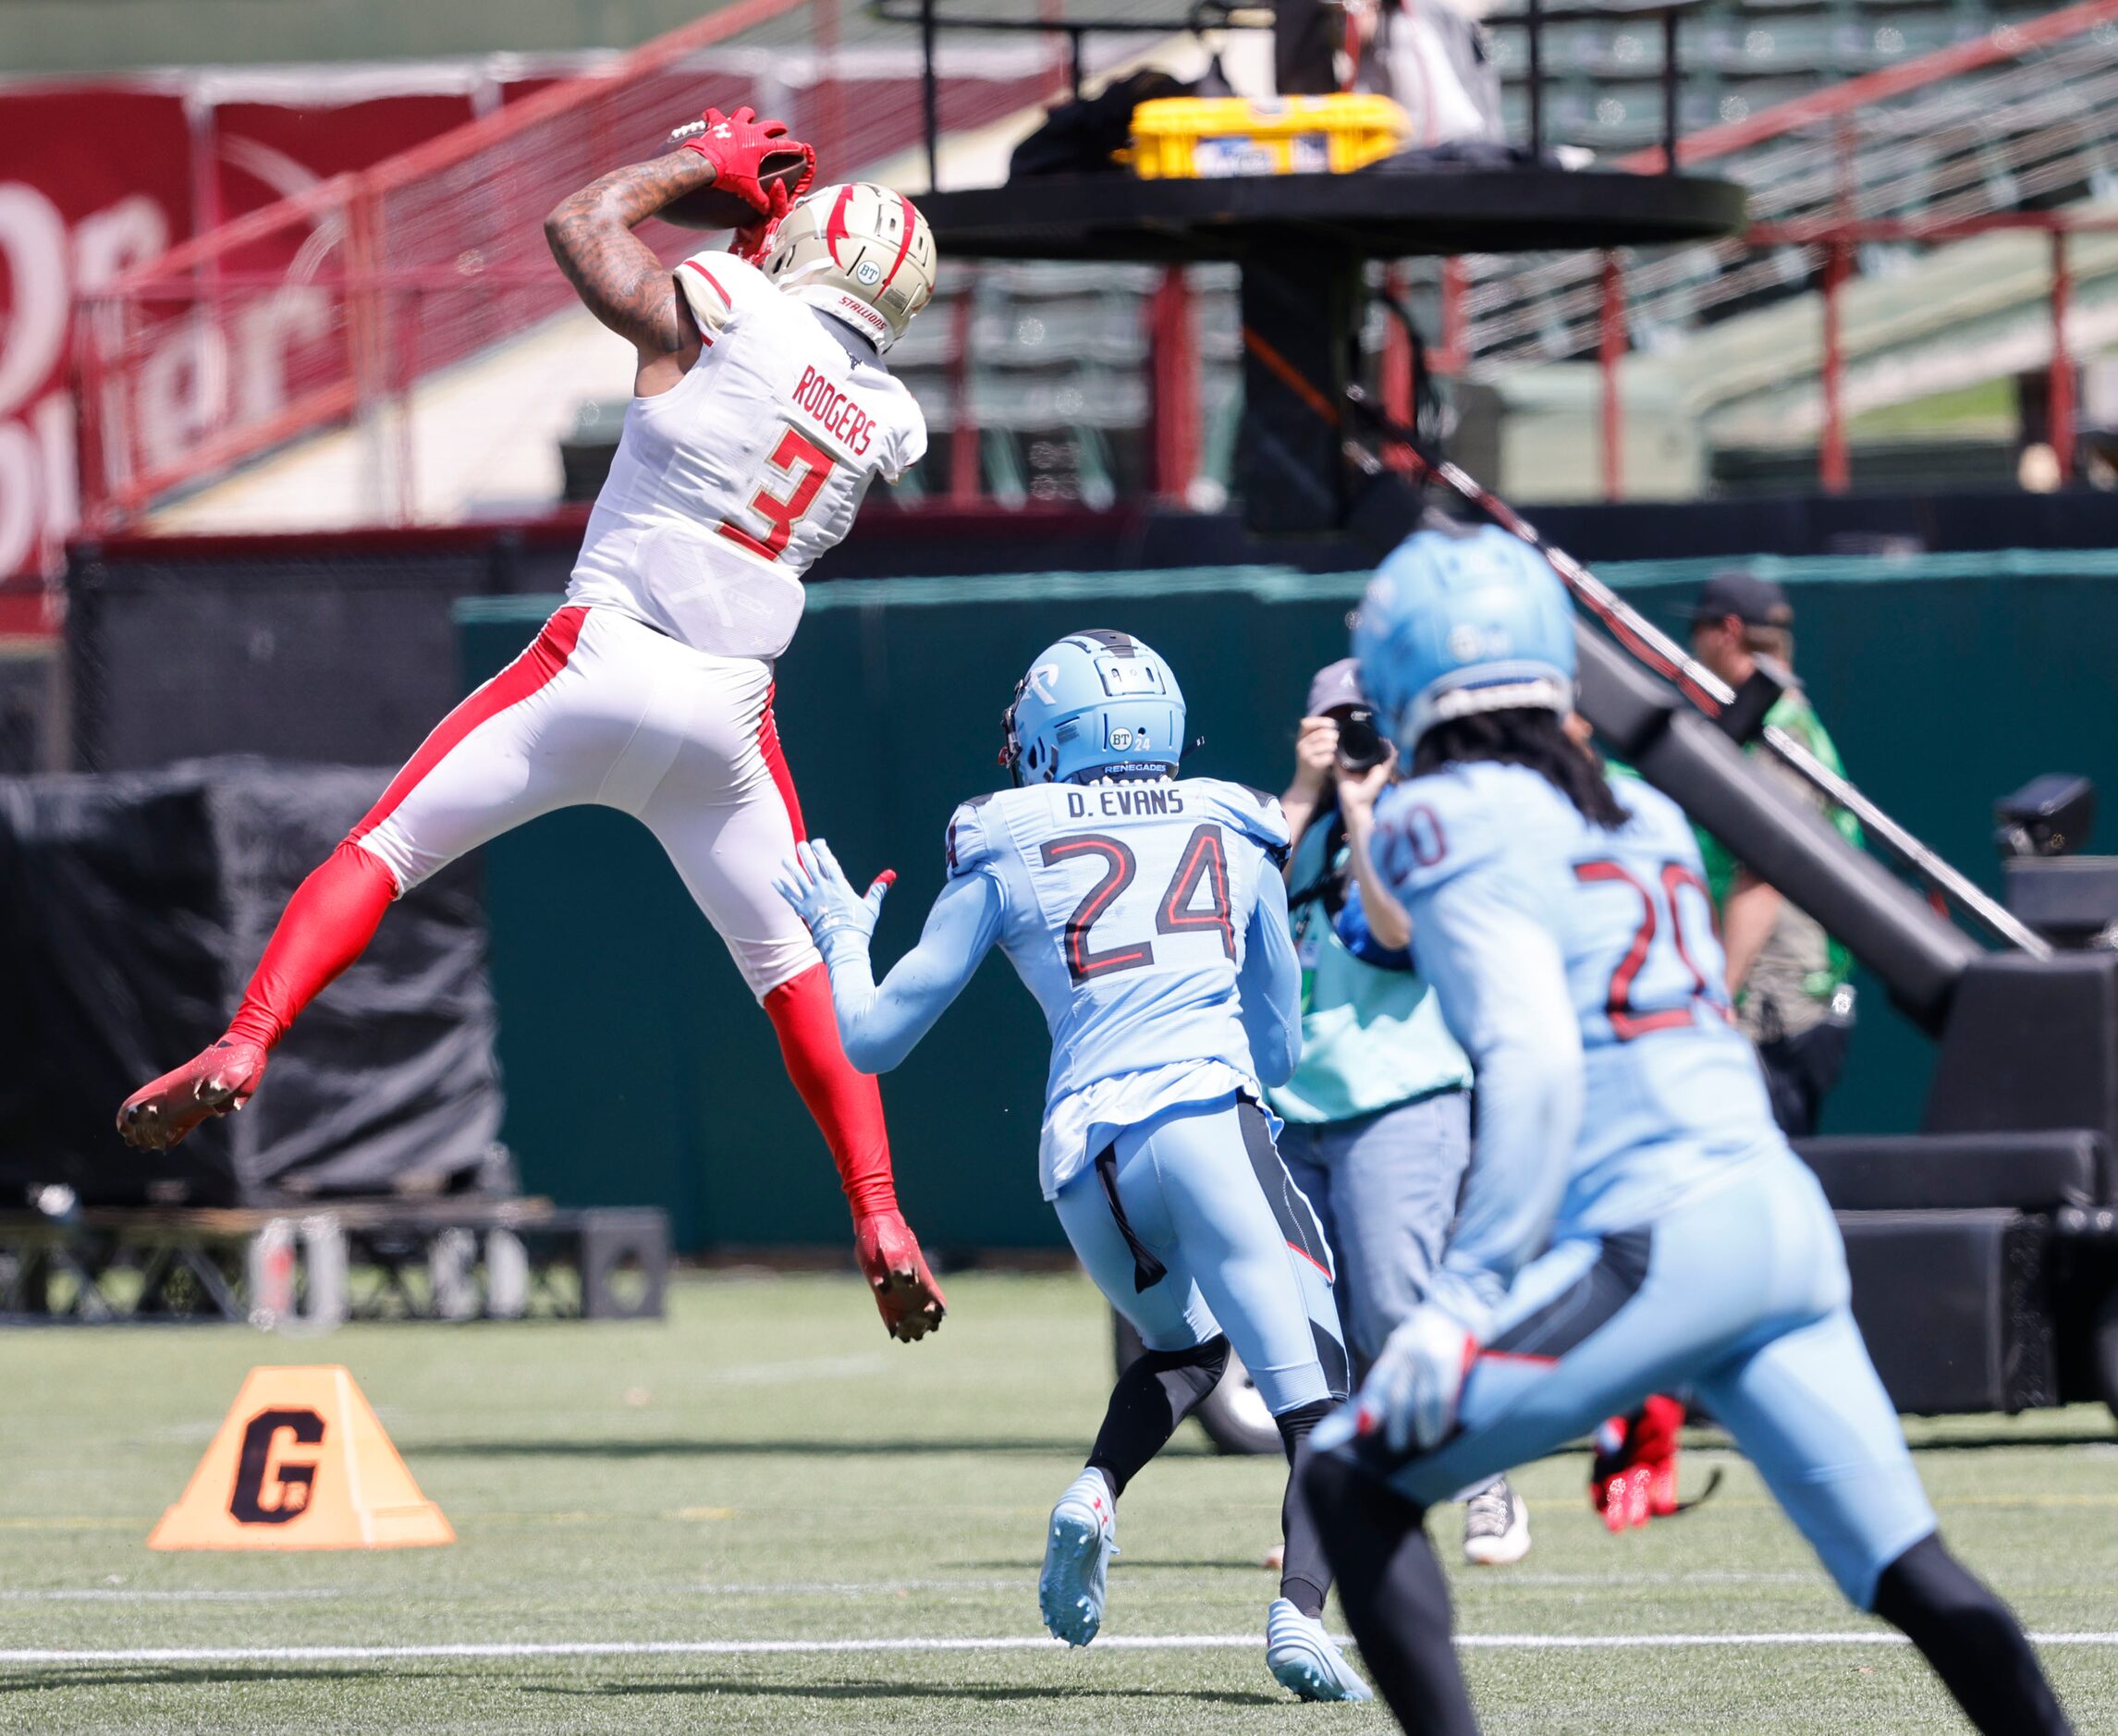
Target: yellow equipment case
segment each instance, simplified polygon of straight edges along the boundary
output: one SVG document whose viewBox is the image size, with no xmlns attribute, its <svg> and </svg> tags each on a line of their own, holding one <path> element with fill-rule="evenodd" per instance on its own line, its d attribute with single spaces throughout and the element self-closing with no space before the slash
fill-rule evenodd
<svg viewBox="0 0 2118 1736">
<path fill-rule="evenodd" d="M 1399 104 L 1382 95 L 1346 93 L 1253 102 L 1241 97 L 1155 99 L 1139 104 L 1133 111 L 1132 161 L 1135 175 L 1147 178 L 1205 178 L 1305 173 L 1349 173 L 1400 150 L 1412 131 L 1410 117 Z"/>
</svg>

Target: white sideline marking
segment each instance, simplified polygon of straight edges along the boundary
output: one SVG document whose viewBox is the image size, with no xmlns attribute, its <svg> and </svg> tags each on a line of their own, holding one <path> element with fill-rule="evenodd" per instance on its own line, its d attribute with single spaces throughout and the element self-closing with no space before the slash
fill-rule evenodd
<svg viewBox="0 0 2118 1736">
<path fill-rule="evenodd" d="M 305 1588 L 243 1590 L 135 1590 L 93 1588 L 88 1589 L 0 1590 L 0 1602 L 205 1603 L 275 1603 L 285 1600 L 330 1600 L 348 1595 L 329 1588 Z"/>
<path fill-rule="evenodd" d="M 1818 1571 L 1781 1571 L 1696 1570 L 1625 1572 L 1510 1571 L 1504 1581 L 1490 1581 L 1494 1585 L 1555 1587 L 1601 1586 L 1670 1586 L 1740 1584 L 1810 1584 L 1821 1582 Z"/>
<path fill-rule="evenodd" d="M 421 1659 L 748 1656 L 1005 1651 L 1065 1651 L 1061 1642 L 1047 1637 L 998 1636 L 979 1638 L 918 1637 L 831 1640 L 772 1640 L 484 1642 L 420 1644 L 0 1650 L 0 1668 L 72 1664 L 286 1663 L 360 1662 Z M 1640 1634 L 1576 1636 L 1536 1634 L 1458 1635 L 1456 1644 L 1470 1649 L 1573 1650 L 1872 1644 L 1895 1645 L 1908 1643 L 1895 1632 L 1825 1632 L 1740 1634 Z M 1103 1635 L 1095 1643 L 1097 1652 L 1255 1648 L 1262 1644 L 1260 1635 Z M 2032 1633 L 2029 1637 L 2038 1646 L 2118 1646 L 2118 1632 Z"/>
<path fill-rule="evenodd" d="M 1021 1577 L 980 1579 L 916 1579 L 827 1582 L 692 1583 L 674 1587 L 679 1594 L 706 1596 L 737 1595 L 764 1597 L 833 1596 L 863 1597 L 921 1591 L 935 1592 L 1019 1591 L 1023 1582 Z"/>
</svg>

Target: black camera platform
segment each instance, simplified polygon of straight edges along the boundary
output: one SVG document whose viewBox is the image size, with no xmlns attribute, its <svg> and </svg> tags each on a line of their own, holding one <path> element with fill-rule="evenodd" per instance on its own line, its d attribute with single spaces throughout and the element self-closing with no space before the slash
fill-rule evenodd
<svg viewBox="0 0 2118 1736">
<path fill-rule="evenodd" d="M 1415 169 L 1389 159 L 1356 173 L 1146 179 L 1118 172 L 1017 178 L 1000 187 L 929 193 L 920 200 L 943 259 L 1239 263 L 1244 350 L 1244 410 L 1234 480 L 1248 530 L 1266 534 L 1327 534 L 1345 529 L 1362 483 L 1344 460 L 1340 419 L 1367 294 L 1364 272 L 1368 260 L 1683 243 L 1708 240 L 1742 228 L 1746 196 L 1739 184 L 1700 176 L 1561 169 L 1538 159 L 1494 166 L 1425 161 Z"/>
</svg>

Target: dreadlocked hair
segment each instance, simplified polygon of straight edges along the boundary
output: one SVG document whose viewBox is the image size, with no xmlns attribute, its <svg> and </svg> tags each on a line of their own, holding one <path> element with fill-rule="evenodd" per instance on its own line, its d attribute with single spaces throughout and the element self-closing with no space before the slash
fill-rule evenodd
<svg viewBox="0 0 2118 1736">
<path fill-rule="evenodd" d="M 1541 709 L 1517 707 L 1466 715 L 1437 724 L 1420 738 L 1414 755 L 1413 775 L 1423 776 L 1452 764 L 1490 761 L 1521 765 L 1542 776 L 1593 825 L 1613 831 L 1630 822 L 1632 813 L 1619 802 L 1594 752 L 1568 738 L 1557 715 Z"/>
</svg>

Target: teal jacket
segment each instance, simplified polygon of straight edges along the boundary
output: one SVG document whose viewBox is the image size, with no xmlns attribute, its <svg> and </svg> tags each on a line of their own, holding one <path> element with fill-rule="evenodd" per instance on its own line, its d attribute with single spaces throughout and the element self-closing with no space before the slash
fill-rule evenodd
<svg viewBox="0 0 2118 1736">
<path fill-rule="evenodd" d="M 1468 1088 L 1474 1076 L 1470 1062 L 1447 1028 L 1436 1000 L 1406 953 L 1380 947 L 1369 931 L 1349 865 L 1342 822 L 1336 810 L 1317 816 L 1293 850 L 1289 875 L 1290 926 L 1302 972 L 1302 1056 L 1291 1080 L 1267 1093 L 1274 1111 L 1290 1123 L 1327 1123 L 1354 1119 L 1445 1091 Z"/>
</svg>

